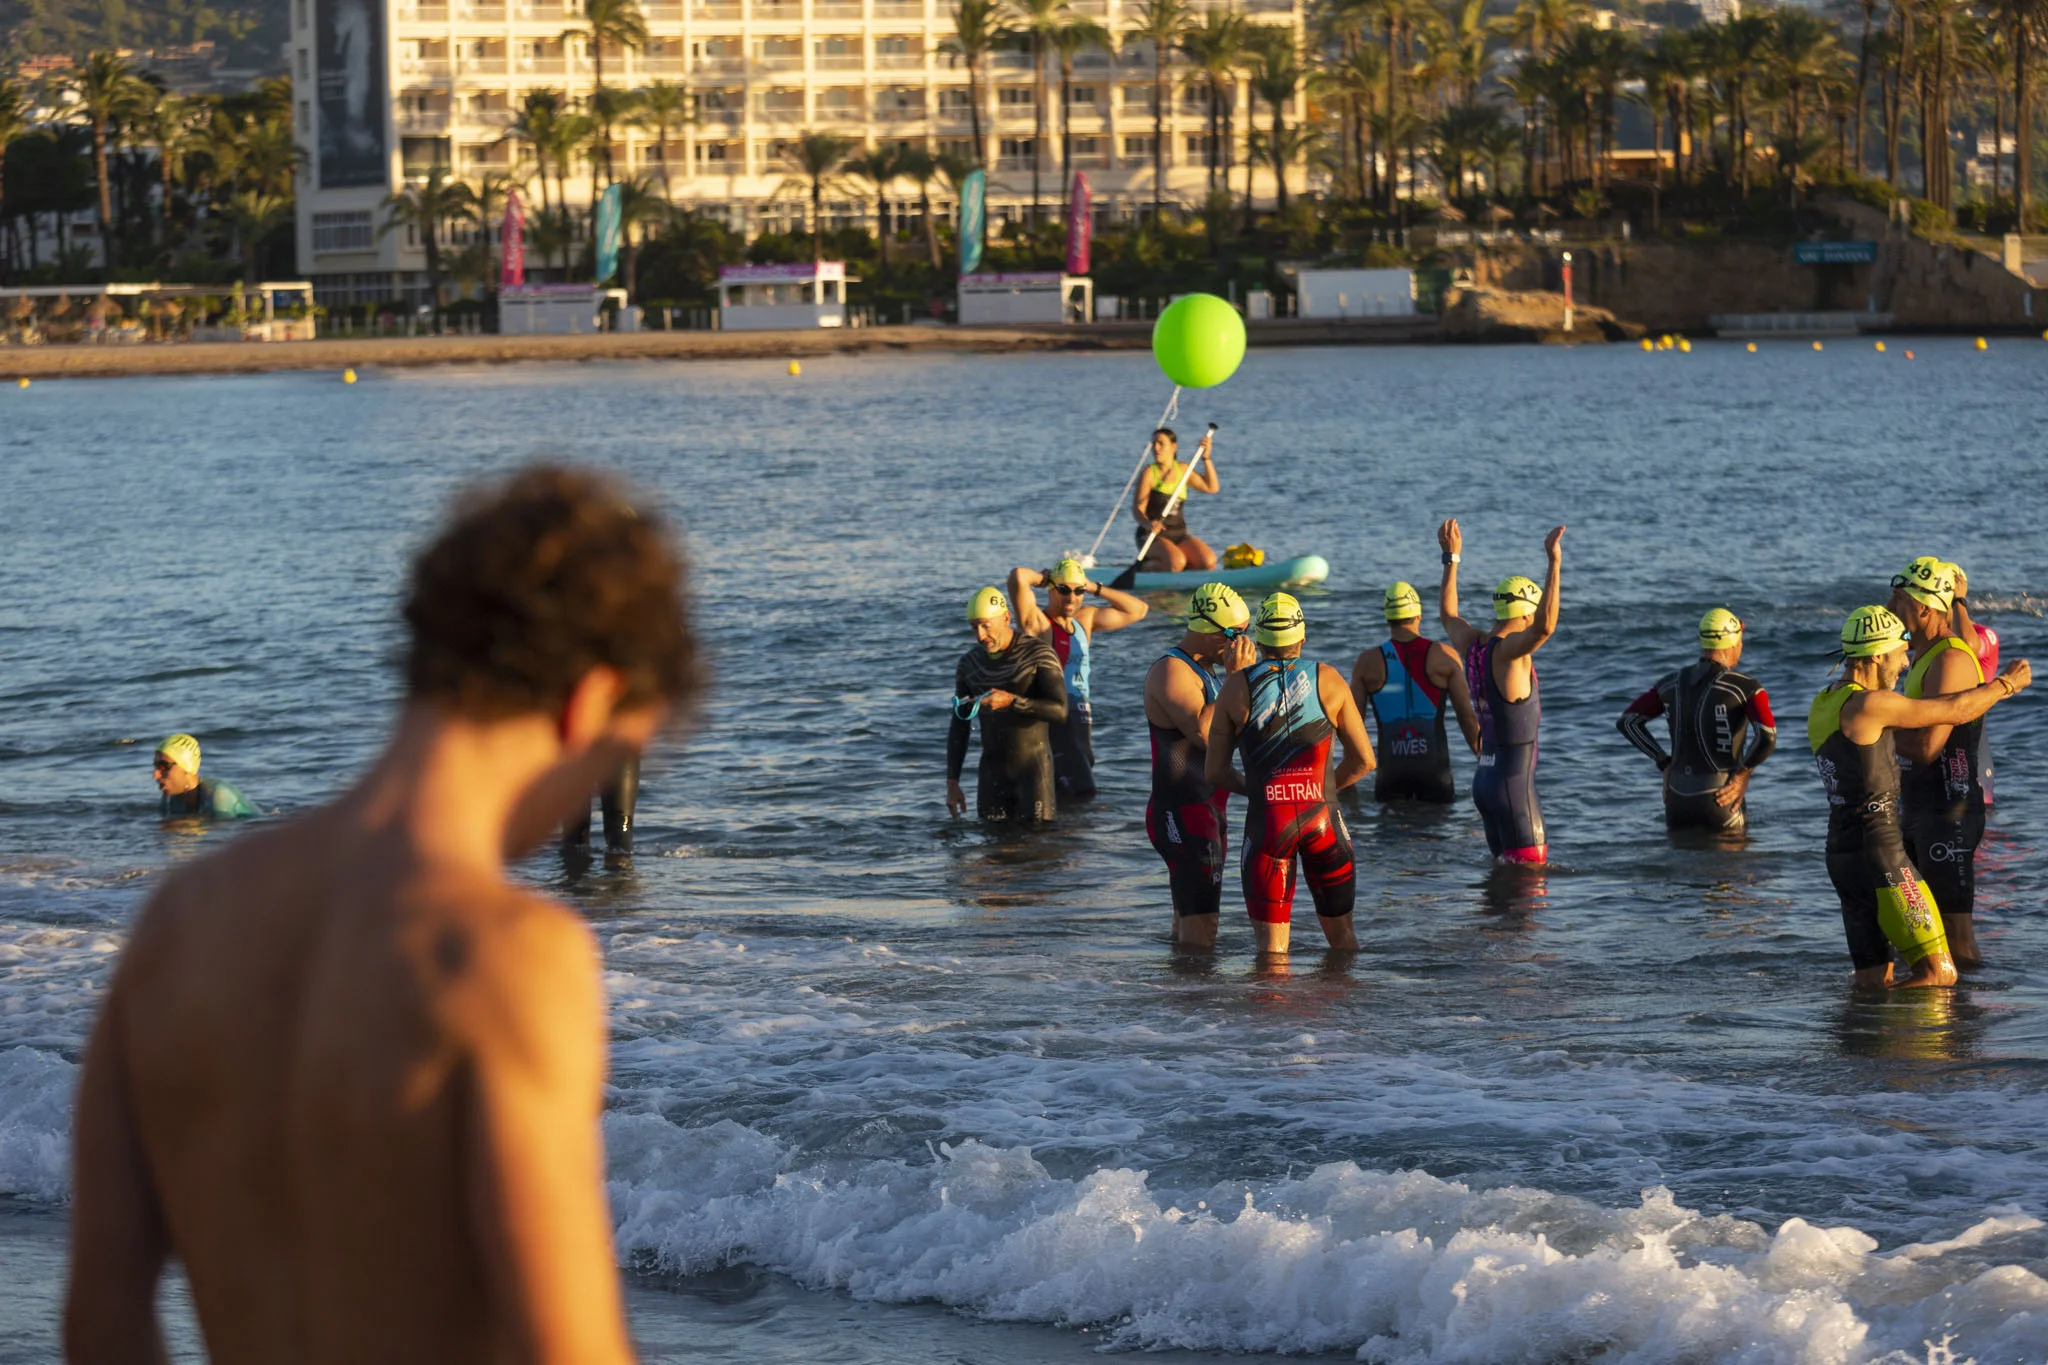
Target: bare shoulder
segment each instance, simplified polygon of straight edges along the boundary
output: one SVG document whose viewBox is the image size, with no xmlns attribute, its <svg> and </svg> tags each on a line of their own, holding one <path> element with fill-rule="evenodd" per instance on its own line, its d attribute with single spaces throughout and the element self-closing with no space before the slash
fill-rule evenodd
<svg viewBox="0 0 2048 1365">
<path fill-rule="evenodd" d="M 423 924 L 421 948 L 431 955 L 435 972 L 449 988 L 452 1001 L 493 1015 L 506 1011 L 546 1013 L 556 1006 L 572 1010 L 588 1007 L 599 995 L 599 957 L 595 938 L 583 920 L 564 905 L 536 893 L 501 884 L 465 889 L 445 889 Z"/>
</svg>

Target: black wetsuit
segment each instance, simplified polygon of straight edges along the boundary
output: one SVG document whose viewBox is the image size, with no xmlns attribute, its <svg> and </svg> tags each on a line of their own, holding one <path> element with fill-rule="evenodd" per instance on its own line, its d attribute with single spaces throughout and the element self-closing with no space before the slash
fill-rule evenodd
<svg viewBox="0 0 2048 1365">
<path fill-rule="evenodd" d="M 1067 719 L 1068 703 L 1062 667 L 1050 644 L 1019 632 L 1001 653 L 992 655 L 978 643 L 963 655 L 955 672 L 955 709 L 947 745 L 947 776 L 957 783 L 963 769 L 971 732 L 967 713 L 975 700 L 996 689 L 1011 692 L 1019 700 L 1000 711 L 981 704 L 978 712 L 982 744 L 978 772 L 977 809 L 984 821 L 1050 821 L 1056 814 L 1054 767 L 1047 727 Z"/>
<path fill-rule="evenodd" d="M 1510 703 L 1494 680 L 1491 660 L 1501 639 L 1487 636 L 1471 644 L 1465 659 L 1468 686 L 1481 731 L 1481 749 L 1472 786 L 1473 801 L 1481 816 L 1491 854 L 1512 863 L 1541 864 L 1547 859 L 1547 839 L 1534 784 L 1541 713 L 1540 691 L 1532 664 L 1529 697 Z"/>
<path fill-rule="evenodd" d="M 1227 792 L 1213 787 L 1205 777 L 1206 749 L 1175 728 L 1149 723 L 1152 760 L 1152 792 L 1145 811 L 1149 840 L 1167 866 L 1175 916 L 1219 914 L 1227 829 Z M 1168 655 L 1193 671 L 1201 684 L 1205 705 L 1213 703 L 1221 687 L 1213 672 L 1176 646 Z"/>
<path fill-rule="evenodd" d="M 1617 722 L 1617 729 L 1665 773 L 1664 796 L 1667 823 L 1671 828 L 1740 829 L 1746 825 L 1745 803 L 1722 805 L 1716 796 L 1737 774 L 1754 769 L 1772 753 L 1776 742 L 1775 720 L 1765 690 L 1752 678 L 1705 657 L 1666 675 L 1628 707 Z M 1649 722 L 1661 714 L 1667 721 L 1673 751 L 1667 754 L 1651 731 Z M 1747 733 L 1752 723 L 1757 728 L 1753 740 Z"/>
<path fill-rule="evenodd" d="M 626 853 L 633 852 L 633 820 L 636 803 L 641 761 L 636 757 L 627 763 L 616 778 L 599 790 L 605 840 L 608 851 Z M 565 848 L 583 848 L 589 844 L 591 821 L 587 800 L 582 810 L 564 824 L 563 834 Z"/>
<path fill-rule="evenodd" d="M 1981 777 L 1985 754 L 1983 717 L 1951 728 L 1947 740 L 1935 758 L 1924 764 L 1900 758 L 1902 834 L 1907 852 L 1933 893 L 1944 917 L 1974 914 L 1974 855 L 1985 831 L 1986 791 Z M 1983 665 L 1961 641 L 1947 636 L 1926 651 L 1906 676 L 1902 690 L 1908 698 L 1923 698 L 1925 676 L 1941 653 L 1953 648 L 1976 663 L 1976 685 L 1984 681 Z"/>
<path fill-rule="evenodd" d="M 1842 731 L 1840 717 L 1845 703 L 1863 689 L 1851 682 L 1830 687 L 1816 697 L 1808 717 L 1809 744 L 1830 805 L 1825 864 L 1838 895 L 1853 966 L 1859 970 L 1887 965 L 1893 943 L 1910 962 L 1934 943 L 1945 948 L 1940 913 L 1905 849 L 1899 821 L 1900 778 L 1894 736 L 1888 728 L 1874 744 L 1857 744 Z"/>
</svg>

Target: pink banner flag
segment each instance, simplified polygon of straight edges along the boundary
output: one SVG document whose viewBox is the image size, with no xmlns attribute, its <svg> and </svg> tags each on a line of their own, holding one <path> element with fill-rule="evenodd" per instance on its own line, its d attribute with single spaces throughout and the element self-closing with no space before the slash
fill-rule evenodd
<svg viewBox="0 0 2048 1365">
<path fill-rule="evenodd" d="M 501 287 L 523 286 L 525 282 L 523 237 L 525 222 L 524 207 L 517 190 L 508 190 L 501 234 L 502 255 Z"/>
<path fill-rule="evenodd" d="M 1092 200 L 1085 174 L 1077 172 L 1074 177 L 1068 208 L 1065 271 L 1071 275 L 1084 276 L 1089 273 L 1091 261 Z"/>
</svg>

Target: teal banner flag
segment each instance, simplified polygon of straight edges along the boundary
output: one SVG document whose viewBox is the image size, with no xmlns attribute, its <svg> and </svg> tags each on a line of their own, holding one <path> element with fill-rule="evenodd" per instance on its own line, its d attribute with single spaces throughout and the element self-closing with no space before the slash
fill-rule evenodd
<svg viewBox="0 0 2048 1365">
<path fill-rule="evenodd" d="M 596 223 L 596 284 L 606 284 L 616 271 L 621 239 L 621 209 L 622 185 L 615 183 L 603 190 L 599 200 Z"/>
<path fill-rule="evenodd" d="M 962 275 L 972 274 L 978 270 L 982 260 L 985 217 L 986 173 L 978 168 L 966 177 L 961 187 L 958 227 L 958 273 Z"/>
</svg>

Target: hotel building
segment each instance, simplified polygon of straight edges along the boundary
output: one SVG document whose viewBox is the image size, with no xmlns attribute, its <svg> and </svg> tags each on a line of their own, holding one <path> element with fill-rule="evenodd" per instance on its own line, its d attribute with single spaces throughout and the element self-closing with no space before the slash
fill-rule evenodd
<svg viewBox="0 0 2048 1365">
<path fill-rule="evenodd" d="M 527 92 L 547 87 L 586 102 L 596 81 L 577 0 L 290 0 L 296 131 L 306 157 L 297 201 L 299 269 L 333 305 L 422 292 L 424 255 L 405 230 L 380 234 L 385 196 L 439 166 L 464 179 L 514 172 L 526 151 L 505 134 Z M 651 130 L 615 128 L 611 158 L 617 174 L 666 178 L 676 203 L 716 213 L 744 232 L 803 229 L 809 208 L 782 151 L 805 131 L 827 130 L 862 144 L 908 143 L 965 157 L 973 150 L 968 70 L 942 49 L 953 28 L 951 0 L 642 0 L 649 40 L 641 50 L 603 53 L 605 86 L 632 89 L 663 81 L 688 88 L 696 121 L 671 133 L 666 156 Z M 1104 25 L 1120 49 L 1085 53 L 1075 60 L 1070 93 L 1073 167 L 1089 177 L 1100 220 L 1148 212 L 1154 192 L 1153 55 L 1148 45 L 1121 43 L 1138 9 L 1134 0 L 1073 0 L 1073 14 Z M 986 59 L 981 88 L 992 225 L 1030 214 L 1035 93 L 1029 54 L 1004 50 Z M 1188 208 L 1201 203 L 1209 184 L 1207 106 L 1180 59 L 1169 59 L 1164 199 Z M 1058 67 L 1049 59 L 1041 188 L 1043 213 L 1058 214 L 1062 201 Z M 1236 0 L 1251 22 L 1300 28 L 1302 0 Z M 1228 164 L 1236 192 L 1244 186 L 1248 90 L 1240 78 Z M 828 225 L 869 222 L 874 206 L 840 192 L 826 206 Z M 591 202 L 590 171 L 579 159 L 566 185 L 571 206 Z M 1253 184 L 1262 197 L 1272 194 L 1271 171 L 1261 166 Z M 1262 130 L 1271 118 L 1261 103 L 1254 117 Z"/>
</svg>

